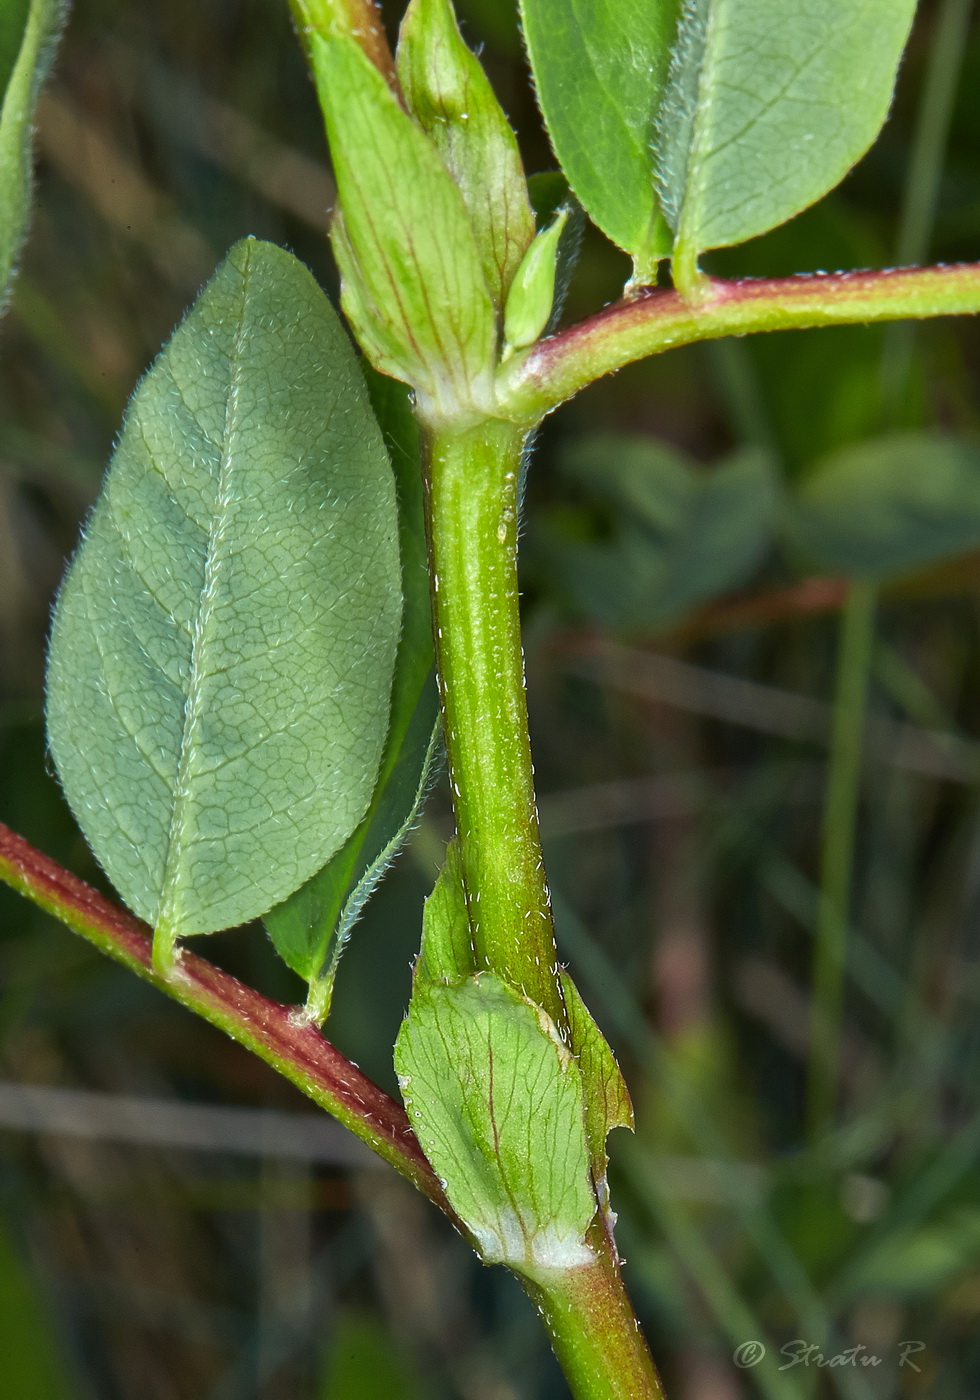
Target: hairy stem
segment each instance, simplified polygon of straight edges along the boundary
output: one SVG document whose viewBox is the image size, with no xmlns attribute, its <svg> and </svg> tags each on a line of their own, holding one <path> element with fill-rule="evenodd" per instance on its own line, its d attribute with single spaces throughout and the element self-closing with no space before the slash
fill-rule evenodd
<svg viewBox="0 0 980 1400">
<path fill-rule="evenodd" d="M 435 643 L 449 767 L 468 910 L 478 960 L 544 1007 L 560 1028 L 567 1021 L 557 976 L 553 923 L 540 846 L 528 728 L 517 582 L 517 527 L 519 472 L 525 433 L 508 423 L 490 419 L 471 427 L 430 430 L 427 443 L 427 506 Z"/>
<path fill-rule="evenodd" d="M 101 950 L 220 1029 L 265 1061 L 343 1124 L 450 1216 L 454 1218 L 440 1185 L 421 1150 L 402 1107 L 338 1052 L 299 1009 L 273 1002 L 185 948 L 181 949 L 172 970 L 164 974 L 154 967 L 151 954 L 152 938 L 149 928 L 0 824 L 0 878 Z"/>
<path fill-rule="evenodd" d="M 595 380 L 631 362 L 680 345 L 723 336 L 841 324 L 923 318 L 980 312 L 980 263 L 953 266 L 797 276 L 777 279 L 708 280 L 696 305 L 673 291 L 653 290 L 619 302 L 510 360 L 497 377 L 501 409 L 516 422 L 531 424 Z"/>
<path fill-rule="evenodd" d="M 662 1384 L 622 1283 L 617 1263 L 606 1249 L 591 1266 L 559 1271 L 541 1271 L 534 1280 L 521 1280 L 539 1312 L 575 1400 L 665 1400 Z"/>
<path fill-rule="evenodd" d="M 808 1080 L 807 1124 L 812 1141 L 817 1141 L 832 1120 L 838 1083 L 846 943 L 860 784 L 861 756 L 873 646 L 877 590 L 873 581 L 853 581 L 841 620 L 829 769 L 823 819 L 820 900 L 813 963 L 813 1018 Z"/>
<path fill-rule="evenodd" d="M 440 427 L 428 432 L 426 485 L 435 644 L 462 871 L 474 947 L 478 961 L 522 989 L 565 1031 L 568 1021 L 559 983 L 553 923 L 540 846 L 528 728 L 517 582 L 517 520 L 524 431 L 492 419 L 465 427 Z M 624 1288 L 612 1241 L 598 1213 L 589 1236 L 594 1262 L 584 1267 L 540 1271 L 520 1278 L 540 1312 L 575 1400 L 664 1400 L 659 1378 Z"/>
</svg>

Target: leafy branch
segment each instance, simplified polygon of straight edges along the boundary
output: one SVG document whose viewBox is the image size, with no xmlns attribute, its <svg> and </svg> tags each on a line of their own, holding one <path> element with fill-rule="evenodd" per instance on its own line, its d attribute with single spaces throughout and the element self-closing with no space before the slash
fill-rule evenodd
<svg viewBox="0 0 980 1400">
<path fill-rule="evenodd" d="M 48 674 L 48 741 L 66 795 L 98 860 L 142 924 L 0 828 L 0 875 L 106 952 L 255 1051 L 375 1149 L 459 1224 L 484 1261 L 513 1268 L 538 1306 L 578 1400 L 649 1400 L 663 1391 L 621 1282 L 606 1175 L 608 1132 L 633 1125 L 629 1096 L 613 1055 L 558 958 L 537 821 L 523 670 L 517 568 L 518 516 L 529 434 L 557 404 L 630 361 L 717 336 L 980 311 L 980 264 L 723 282 L 706 276 L 699 258 L 778 227 L 831 189 L 871 145 L 887 115 L 916 0 L 828 3 L 788 24 L 774 0 L 601 9 L 588 24 L 566 0 L 521 0 L 525 32 L 544 118 L 562 169 L 557 197 L 538 202 L 507 119 L 447 0 L 410 0 L 393 57 L 372 0 L 290 0 L 322 106 L 339 196 L 331 231 L 346 319 L 375 375 L 366 380 L 333 308 L 297 258 L 254 238 L 236 244 L 135 393 L 101 497 L 56 605 Z M 337 960 L 360 909 L 417 815 L 434 752 L 434 657 L 457 831 L 425 913 L 411 1001 L 394 1052 L 406 1112 L 337 1053 L 313 1024 L 328 1014 Z M 311 987 L 306 1009 L 277 1006 L 188 951 L 181 940 L 263 917 L 279 954 Z M 851 842 L 840 812 L 854 810 L 860 707 L 871 648 L 871 606 L 856 613 L 853 684 L 840 688 L 838 796 L 826 849 L 839 953 Z M 551 336 L 582 210 L 634 261 L 622 301 Z M 836 1059 L 842 959 L 837 952 L 816 978 L 829 1008 L 823 1062 Z M 770 463 L 729 463 L 723 483 L 754 489 L 768 512 Z M 808 516 L 813 539 L 832 508 L 818 483 Z M 831 1111 L 827 1062 L 814 1091 L 821 1131 Z M 876 569 L 859 537 L 857 572 Z M 674 291 L 656 289 L 668 259 Z M 416 422 L 401 428 L 410 393 Z"/>
<path fill-rule="evenodd" d="M 152 959 L 152 932 L 148 926 L 29 844 L 0 822 L 0 878 L 100 950 L 253 1052 L 338 1120 L 452 1218 L 443 1190 L 420 1148 L 403 1108 L 330 1044 L 301 1009 L 274 1002 L 184 947 L 172 968 L 162 973 Z"/>
<path fill-rule="evenodd" d="M 695 303 L 673 290 L 641 290 L 556 335 L 542 340 L 504 366 L 498 377 L 498 393 L 507 410 L 520 420 L 534 421 L 599 378 L 630 363 L 673 348 L 723 336 L 980 313 L 980 263 L 856 272 L 801 274 L 786 278 L 729 280 L 710 279 Z"/>
</svg>

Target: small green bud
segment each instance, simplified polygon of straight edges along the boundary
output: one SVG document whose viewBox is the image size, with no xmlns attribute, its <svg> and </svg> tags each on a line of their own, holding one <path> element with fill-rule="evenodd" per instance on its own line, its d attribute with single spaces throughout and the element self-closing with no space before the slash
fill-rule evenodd
<svg viewBox="0 0 980 1400">
<path fill-rule="evenodd" d="M 527 251 L 516 273 L 507 297 L 504 322 L 505 347 L 504 360 L 514 350 L 533 344 L 543 332 L 548 323 L 554 301 L 558 251 L 561 237 L 570 211 L 565 207 L 560 209 L 552 223 L 538 234 Z"/>
<path fill-rule="evenodd" d="M 380 72 L 352 38 L 311 36 L 311 60 L 328 133 L 342 217 L 334 226 L 334 245 L 342 275 L 342 301 L 366 354 L 379 370 L 411 384 L 425 413 L 448 415 L 464 407 L 485 409 L 492 396 L 492 371 L 497 335 L 495 310 L 462 195 L 433 143 L 400 105 Z"/>
<path fill-rule="evenodd" d="M 480 255 L 486 280 L 497 310 L 502 310 L 510 283 L 536 231 L 516 138 L 481 65 L 461 37 L 450 0 L 412 0 L 401 25 L 397 56 L 398 74 L 410 112 L 432 142 L 461 193 Z"/>
</svg>

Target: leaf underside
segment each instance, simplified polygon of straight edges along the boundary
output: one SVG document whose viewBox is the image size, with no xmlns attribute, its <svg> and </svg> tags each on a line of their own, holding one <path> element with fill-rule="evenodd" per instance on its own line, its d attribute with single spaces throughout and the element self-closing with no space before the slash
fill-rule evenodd
<svg viewBox="0 0 980 1400">
<path fill-rule="evenodd" d="M 327 299 L 298 260 L 270 244 L 249 240 L 236 245 L 136 391 L 100 498 L 57 603 L 47 676 L 49 743 L 65 792 L 91 847 L 131 909 L 150 923 L 177 935 L 207 932 L 248 921 L 288 895 L 346 840 L 369 804 L 384 741 L 400 612 L 400 581 L 392 473 L 352 349 Z"/>
<path fill-rule="evenodd" d="M 402 624 L 392 686 L 389 729 L 375 789 L 368 811 L 354 832 L 321 870 L 264 918 L 270 937 L 283 960 L 308 982 L 320 984 L 312 1000 L 321 1019 L 328 1013 L 333 981 L 341 952 L 357 917 L 414 824 L 426 792 L 441 737 L 431 628 L 419 436 L 405 386 L 367 369 L 369 393 L 394 469 L 397 491 L 403 602 Z"/>
<path fill-rule="evenodd" d="M 690 268 L 700 251 L 744 242 L 788 220 L 834 187 L 872 144 L 888 114 L 898 65 L 915 12 L 915 0 L 821 0 L 788 8 L 785 0 L 646 0 L 597 4 L 592 0 L 521 0 L 526 38 L 539 100 L 553 147 L 575 193 L 596 224 L 634 259 L 636 281 L 651 281 L 659 259 L 671 255 Z"/>
<path fill-rule="evenodd" d="M 667 86 L 659 109 L 656 154 L 658 192 L 679 246 L 699 251 L 743 242 L 787 220 L 833 188 L 874 141 L 888 113 L 898 64 L 911 26 L 916 0 L 820 0 L 788 10 L 785 0 L 684 0 Z"/>
</svg>

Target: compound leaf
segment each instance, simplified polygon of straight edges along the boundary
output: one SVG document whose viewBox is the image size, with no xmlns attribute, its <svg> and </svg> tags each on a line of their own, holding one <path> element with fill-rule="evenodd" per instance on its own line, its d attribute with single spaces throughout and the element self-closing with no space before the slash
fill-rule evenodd
<svg viewBox="0 0 980 1400">
<path fill-rule="evenodd" d="M 887 116 L 899 62 L 913 18 L 916 0 L 821 0 L 788 8 L 784 0 L 684 0 L 666 87 L 657 120 L 657 184 L 664 212 L 675 234 L 674 263 L 690 273 L 701 250 L 743 242 L 787 220 L 835 186 L 873 142 Z"/>
<path fill-rule="evenodd" d="M 301 263 L 273 245 L 249 239 L 235 246 L 135 393 L 100 499 L 58 600 L 48 663 L 49 742 L 65 792 L 91 847 L 127 903 L 166 937 L 208 932 L 256 918 L 297 888 L 348 838 L 370 802 L 387 729 L 390 691 L 401 609 L 395 495 L 390 465 L 351 346 L 329 303 Z"/>
</svg>

